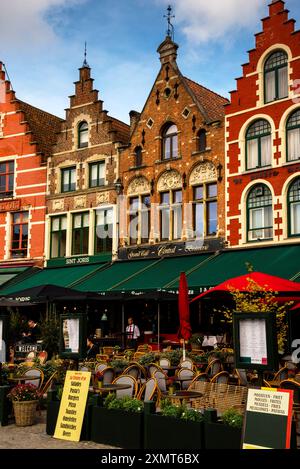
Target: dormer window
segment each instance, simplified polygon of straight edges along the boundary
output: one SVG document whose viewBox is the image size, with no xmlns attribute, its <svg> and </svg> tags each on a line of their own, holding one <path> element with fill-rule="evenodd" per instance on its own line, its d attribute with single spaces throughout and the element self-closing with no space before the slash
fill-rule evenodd
<svg viewBox="0 0 300 469">
<path fill-rule="evenodd" d="M 88 126 L 87 122 L 83 121 L 85 122 L 81 122 L 78 127 L 78 148 L 84 148 L 88 147 Z"/>
<path fill-rule="evenodd" d="M 162 152 L 162 159 L 165 160 L 173 159 L 178 157 L 178 130 L 176 125 L 174 124 L 169 124 L 164 130 L 162 135 L 163 139 Z"/>
<path fill-rule="evenodd" d="M 270 55 L 268 59 L 266 60 L 264 69 L 265 93 L 265 103 L 269 103 L 274 101 L 288 97 L 288 56 L 286 52 L 281 50 L 278 50 Z"/>
</svg>

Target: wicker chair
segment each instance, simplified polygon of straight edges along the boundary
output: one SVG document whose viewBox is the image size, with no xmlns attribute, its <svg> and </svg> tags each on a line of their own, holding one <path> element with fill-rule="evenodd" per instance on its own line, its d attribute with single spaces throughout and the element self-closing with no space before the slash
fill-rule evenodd
<svg viewBox="0 0 300 469">
<path fill-rule="evenodd" d="M 233 375 L 237 377 L 238 383 L 238 385 L 243 386 L 247 386 L 249 385 L 247 375 L 246 370 L 242 369 L 235 369 Z"/>
<path fill-rule="evenodd" d="M 131 364 L 123 371 L 122 375 L 129 375 L 133 376 L 136 380 L 140 380 L 141 376 L 141 371 L 139 367 L 135 364 Z"/>
<path fill-rule="evenodd" d="M 206 382 L 210 382 L 210 380 L 207 374 L 205 373 L 199 373 L 199 374 L 195 376 L 188 388 L 190 391 L 193 386 L 193 384 L 199 381 Z"/>
<path fill-rule="evenodd" d="M 102 372 L 103 371 L 107 368 L 107 364 L 103 363 L 100 363 L 96 365 L 95 368 L 95 373 L 99 372 L 98 371 Z"/>
<path fill-rule="evenodd" d="M 205 371 L 209 377 L 210 379 L 214 376 L 222 371 L 223 371 L 223 366 L 220 360 L 218 359 L 213 359 L 208 365 Z"/>
<path fill-rule="evenodd" d="M 180 367 L 183 368 L 192 370 L 194 369 L 194 365 L 193 361 L 189 358 L 184 358 L 186 359 L 181 358 L 180 363 Z"/>
<path fill-rule="evenodd" d="M 168 377 L 167 376 L 163 371 L 158 370 L 156 371 L 155 371 L 152 377 L 155 378 L 156 381 L 160 391 L 162 392 L 166 392 L 167 390 L 167 381 Z"/>
<path fill-rule="evenodd" d="M 167 358 L 161 358 L 159 361 L 159 366 L 163 368 L 166 367 L 170 367 L 171 365 L 171 363 L 169 359 Z"/>
<path fill-rule="evenodd" d="M 224 384 L 228 384 L 228 383 L 230 376 L 228 372 L 224 371 L 222 371 L 216 375 L 211 379 L 211 383 Z"/>
<path fill-rule="evenodd" d="M 155 394 L 160 395 L 160 391 L 156 379 L 153 377 L 147 380 L 143 385 L 138 394 L 137 398 L 140 400 L 146 401 L 150 401 L 154 399 Z"/>
<path fill-rule="evenodd" d="M 187 390 L 195 377 L 195 372 L 188 368 L 180 368 L 176 374 L 176 377 L 186 379 L 183 381 L 181 381 L 181 389 L 183 390 Z"/>
<path fill-rule="evenodd" d="M 129 396 L 133 398 L 136 397 L 138 390 L 138 384 L 134 377 L 130 375 L 122 375 L 118 377 L 111 383 L 114 384 L 129 384 L 130 388 L 122 390 L 117 390 L 116 392 L 116 396 L 117 398 L 121 398 L 125 396 Z"/>
<path fill-rule="evenodd" d="M 115 372 L 113 368 L 111 367 L 106 367 L 103 371 L 103 384 L 112 384 L 115 374 Z"/>
<path fill-rule="evenodd" d="M 156 371 L 159 371 L 165 374 L 163 369 L 158 365 L 155 363 L 151 363 L 148 367 L 149 378 L 150 376 L 151 378 Z"/>
</svg>

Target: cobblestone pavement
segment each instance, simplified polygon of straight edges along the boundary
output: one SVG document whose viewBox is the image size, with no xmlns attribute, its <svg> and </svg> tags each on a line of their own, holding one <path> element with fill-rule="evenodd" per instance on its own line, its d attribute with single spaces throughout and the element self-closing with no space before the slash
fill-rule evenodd
<svg viewBox="0 0 300 469">
<path fill-rule="evenodd" d="M 112 447 L 86 441 L 76 442 L 70 442 L 56 439 L 46 434 L 46 427 L 45 423 L 46 419 L 46 411 L 43 411 L 41 416 L 37 416 L 36 424 L 32 426 L 22 427 L 18 427 L 13 423 L 7 426 L 1 427 L 0 425 L 0 449 L 111 449 Z"/>
</svg>

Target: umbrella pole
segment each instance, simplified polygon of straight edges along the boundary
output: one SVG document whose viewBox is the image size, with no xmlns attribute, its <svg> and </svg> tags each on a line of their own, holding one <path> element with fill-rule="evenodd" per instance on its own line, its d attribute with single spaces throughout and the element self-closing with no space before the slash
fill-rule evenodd
<svg viewBox="0 0 300 469">
<path fill-rule="evenodd" d="M 185 342 L 185 341 L 183 338 L 183 360 L 187 359 L 186 358 Z"/>
<path fill-rule="evenodd" d="M 158 351 L 160 351 L 160 304 L 158 301 L 157 318 L 157 333 L 158 337 L 157 341 L 158 347 Z"/>
</svg>

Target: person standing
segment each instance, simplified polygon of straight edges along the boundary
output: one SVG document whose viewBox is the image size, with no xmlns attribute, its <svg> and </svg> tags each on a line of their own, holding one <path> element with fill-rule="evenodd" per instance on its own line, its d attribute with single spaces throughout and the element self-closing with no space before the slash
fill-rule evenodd
<svg viewBox="0 0 300 469">
<path fill-rule="evenodd" d="M 127 345 L 128 348 L 136 349 L 137 341 L 140 336 L 140 331 L 137 325 L 135 325 L 132 317 L 129 317 L 128 320 L 128 326 L 126 327 Z"/>
</svg>

